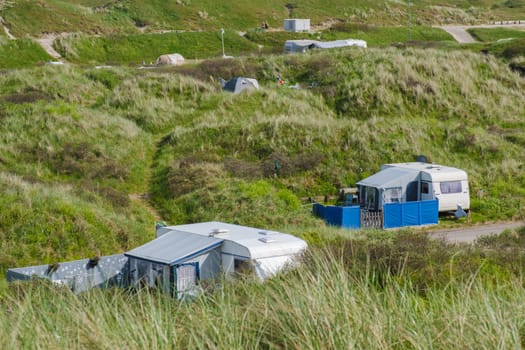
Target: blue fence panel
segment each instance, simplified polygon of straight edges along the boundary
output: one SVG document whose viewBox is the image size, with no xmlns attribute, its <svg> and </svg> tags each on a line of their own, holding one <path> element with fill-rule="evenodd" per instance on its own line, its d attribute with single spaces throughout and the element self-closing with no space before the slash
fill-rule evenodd
<svg viewBox="0 0 525 350">
<path fill-rule="evenodd" d="M 420 202 L 406 202 L 401 204 L 402 218 L 402 226 L 415 226 L 420 225 L 420 217 L 419 213 L 420 207 Z"/>
<path fill-rule="evenodd" d="M 391 203 L 385 204 L 383 208 L 384 222 L 384 228 L 394 228 L 406 226 L 412 226 L 434 224 L 438 223 L 438 200 L 430 200 L 428 201 L 397 203 Z M 330 225 L 359 229 L 361 226 L 361 214 L 359 206 L 348 206 L 344 207 L 334 206 L 324 206 L 315 202 L 312 209 L 314 214 L 318 217 L 323 218 L 326 223 Z"/>
<path fill-rule="evenodd" d="M 325 206 L 323 210 L 325 222 L 330 225 L 341 226 L 342 224 L 342 207 L 334 206 Z"/>
<path fill-rule="evenodd" d="M 438 209 L 439 207 L 438 200 L 427 200 L 429 201 L 424 201 L 420 202 L 421 204 L 421 223 L 422 225 L 429 224 L 438 224 L 438 216 L 439 218 Z"/>
<path fill-rule="evenodd" d="M 391 203 L 385 204 L 383 208 L 384 212 L 384 228 L 393 228 L 407 226 L 413 226 L 431 224 L 438 224 L 438 200 L 430 200 L 428 201 L 397 203 Z"/>
<path fill-rule="evenodd" d="M 360 207 L 358 206 L 347 206 L 343 208 L 342 223 L 342 227 L 347 228 L 353 228 L 358 229 L 361 227 L 360 216 Z"/>
<path fill-rule="evenodd" d="M 314 203 L 312 208 L 313 212 L 314 215 L 320 218 L 323 218 L 324 220 L 324 206 L 318 203 Z"/>
<path fill-rule="evenodd" d="M 323 218 L 326 223 L 330 225 L 339 226 L 347 228 L 360 228 L 360 206 L 339 207 L 341 206 L 324 206 L 320 204 L 314 202 L 312 209 L 314 215 L 318 217 Z"/>
<path fill-rule="evenodd" d="M 403 226 L 402 213 L 402 207 L 400 203 L 389 203 L 384 205 L 383 209 L 384 221 L 384 228 L 392 228 L 399 227 Z"/>
</svg>

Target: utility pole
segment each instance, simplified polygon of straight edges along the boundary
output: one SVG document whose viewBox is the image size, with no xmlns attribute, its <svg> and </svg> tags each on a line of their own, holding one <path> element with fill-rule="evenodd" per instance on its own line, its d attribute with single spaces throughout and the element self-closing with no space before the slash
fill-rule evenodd
<svg viewBox="0 0 525 350">
<path fill-rule="evenodd" d="M 221 33 L 222 45 L 222 49 L 223 59 L 225 56 L 224 41 L 224 32 L 225 32 L 223 28 L 221 28 Z"/>
</svg>

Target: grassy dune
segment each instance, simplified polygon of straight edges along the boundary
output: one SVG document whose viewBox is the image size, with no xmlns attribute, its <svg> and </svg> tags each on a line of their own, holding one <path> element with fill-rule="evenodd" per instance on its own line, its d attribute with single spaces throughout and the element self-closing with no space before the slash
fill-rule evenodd
<svg viewBox="0 0 525 350">
<path fill-rule="evenodd" d="M 19 182 L 38 185 L 36 193 L 62 191 L 60 186 L 68 186 L 86 211 L 56 208 L 48 200 L 35 197 L 38 207 L 24 205 L 25 191 L 9 192 L 9 206 L 19 203 L 23 213 L 5 211 L 2 231 L 23 234 L 25 229 L 14 229 L 20 217 L 38 217 L 28 235 L 46 232 L 52 237 L 56 226 L 35 213 L 51 211 L 67 223 L 78 215 L 96 220 L 94 240 L 87 250 L 76 251 L 68 246 L 38 245 L 37 250 L 53 249 L 50 259 L 69 259 L 97 249 L 105 252 L 120 251 L 143 241 L 134 234 L 126 241 L 105 240 L 112 231 L 103 228 L 107 215 L 94 209 L 115 211 L 127 225 L 143 229 L 145 214 L 136 217 L 140 203 L 134 200 L 138 194 L 149 193 L 149 200 L 164 220 L 173 224 L 209 220 L 219 220 L 264 227 L 315 227 L 318 223 L 302 200 L 308 196 L 336 195 L 338 189 L 376 172 L 382 163 L 409 161 L 417 154 L 426 154 L 432 161 L 464 168 L 470 175 L 473 221 L 523 218 L 525 182 L 521 161 L 523 146 L 524 80 L 497 59 L 468 52 L 389 48 L 361 50 L 357 49 L 314 53 L 306 55 L 204 61 L 198 66 L 185 66 L 175 70 L 87 69 L 76 67 L 44 67 L 6 72 L 1 78 L 0 115 L 0 171 L 5 176 L 16 176 Z M 246 75 L 257 77 L 263 88 L 259 91 L 238 95 L 221 92 L 217 78 Z M 42 261 L 40 253 L 17 260 L 18 246 L 3 251 L 3 267 L 13 263 L 36 264 Z M 64 234 L 78 235 L 86 227 L 67 224 Z M 274 80 L 278 71 L 289 85 L 278 87 Z M 480 199 L 474 196 L 482 188 L 486 196 Z M 291 84 L 299 84 L 303 89 L 288 89 Z M 29 240 L 25 249 L 37 244 Z"/>
<path fill-rule="evenodd" d="M 57 40 L 55 45 L 63 57 L 69 61 L 79 63 L 128 64 L 138 65 L 142 62 L 149 63 L 154 63 L 159 55 L 170 53 L 180 53 L 187 59 L 198 59 L 222 56 L 221 31 L 214 32 L 196 32 L 135 35 L 126 35 L 99 37 L 77 35 Z M 227 31 L 224 36 L 225 50 L 229 55 L 239 55 L 257 51 L 257 45 L 239 36 L 234 31 Z"/>
<path fill-rule="evenodd" d="M 473 28 L 468 30 L 471 35 L 479 41 L 486 42 L 490 42 L 497 41 L 502 39 L 519 38 L 525 38 L 525 30 L 521 30 L 506 28 Z"/>
<path fill-rule="evenodd" d="M 0 37 L 0 69 L 13 68 L 18 68 L 42 64 L 46 61 L 50 60 L 51 58 L 37 43 L 29 39 L 25 39 L 11 40 L 6 37 Z"/>
<path fill-rule="evenodd" d="M 46 0 L 35 1 L 29 0 L 19 0 L 0 5 L 0 14 L 5 20 L 14 35 L 21 38 L 26 35 L 35 36 L 52 32 L 80 32 L 93 34 L 138 33 L 140 29 L 144 31 L 171 30 L 217 30 L 223 27 L 235 30 L 246 30 L 259 27 L 262 21 L 268 21 L 271 27 L 282 27 L 283 18 L 310 18 L 313 24 L 319 24 L 334 18 L 355 23 L 370 23 L 382 25 L 406 25 L 409 11 L 414 25 L 423 25 L 443 23 L 468 23 L 485 22 L 491 20 L 509 20 L 524 19 L 525 7 L 522 0 L 502 1 L 439 1 L 411 2 L 409 7 L 406 1 L 353 1 L 350 5 L 347 1 L 337 0 L 328 2 L 322 1 L 309 1 L 301 3 L 293 3 L 293 9 L 285 7 L 286 2 L 271 0 L 257 3 L 247 0 L 236 1 L 188 0 L 171 1 L 157 0 L 144 1 L 134 0 L 123 1 L 73 0 L 66 1 Z"/>
<path fill-rule="evenodd" d="M 523 145 L 521 141 L 523 98 L 522 91 L 523 79 L 496 60 L 465 52 L 390 49 L 386 50 L 347 50 L 303 56 L 279 56 L 259 63 L 249 60 L 239 66 L 233 75 L 249 72 L 270 84 L 264 91 L 205 102 L 217 104 L 209 112 L 193 117 L 194 127 L 178 127 L 159 145 L 154 166 L 154 201 L 174 220 L 188 212 L 194 213 L 190 220 L 204 220 L 231 214 L 231 219 L 239 218 L 238 213 L 229 209 L 217 215 L 212 209 L 215 203 L 234 203 L 235 196 L 219 196 L 215 190 L 228 178 L 247 180 L 276 189 L 283 185 L 300 197 L 336 192 L 340 186 L 351 184 L 376 171 L 382 163 L 412 160 L 415 154 L 427 154 L 434 162 L 449 164 L 468 169 L 473 193 L 482 188 L 492 194 L 479 203 L 474 199 L 475 213 L 492 216 L 485 209 L 499 207 L 499 215 L 522 216 L 520 200 L 523 191 L 524 180 L 519 159 Z M 289 84 L 316 87 L 304 90 L 280 89 L 270 81 L 278 71 Z M 200 198 L 208 210 L 202 214 L 193 206 L 185 209 L 186 201 L 180 195 Z M 165 189 L 176 189 L 186 176 L 195 180 L 184 186 L 185 191 L 174 190 L 174 195 Z M 283 166 L 278 179 L 272 178 L 275 159 Z M 210 64 L 204 74 L 221 75 L 221 69 Z M 512 188 L 504 185 L 510 181 L 519 185 Z M 490 100 L 485 97 L 494 94 L 501 96 Z M 227 186 L 227 193 L 237 193 Z"/>
<path fill-rule="evenodd" d="M 450 246 L 406 229 L 398 232 L 351 231 L 328 228 L 311 214 L 304 197 L 328 195 L 377 171 L 381 163 L 411 161 L 415 155 L 425 154 L 431 161 L 464 168 L 470 176 L 473 221 L 524 219 L 525 174 L 523 170 L 525 79 L 496 57 L 464 51 L 391 47 L 326 51 L 297 55 L 208 60 L 172 69 L 140 70 L 130 68 L 92 69 L 79 66 L 41 67 L 4 71 L 0 78 L 0 276 L 11 266 L 41 264 L 124 251 L 152 239 L 154 215 L 171 224 L 218 220 L 291 232 L 309 241 L 311 249 L 300 268 L 259 285 L 248 276 L 215 289 L 190 303 L 181 303 L 151 291 L 94 291 L 77 296 L 43 283 L 0 286 L 0 342 L 7 348 L 257 348 L 449 348 L 454 347 L 517 348 L 523 345 L 523 229 L 507 232 L 501 237 L 482 240 L 474 247 Z M 219 79 L 240 75 L 256 77 L 263 88 L 238 95 L 221 92 Z M 279 87 L 274 80 L 279 73 L 287 84 Z M 485 192 L 481 199 L 475 195 L 480 188 Z"/>
</svg>

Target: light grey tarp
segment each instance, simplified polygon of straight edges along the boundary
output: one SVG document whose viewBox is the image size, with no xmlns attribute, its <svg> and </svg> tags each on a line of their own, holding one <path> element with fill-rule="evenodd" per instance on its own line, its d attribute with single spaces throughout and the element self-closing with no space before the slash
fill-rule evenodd
<svg viewBox="0 0 525 350">
<path fill-rule="evenodd" d="M 223 239 L 199 235 L 197 234 L 179 231 L 172 231 L 157 238 L 152 241 L 125 253 L 126 256 L 161 264 L 168 265 L 174 265 L 180 263 L 204 253 L 222 244 Z"/>
<path fill-rule="evenodd" d="M 325 49 L 355 46 L 364 48 L 368 47 L 366 41 L 357 39 L 347 39 L 331 41 L 321 41 L 315 40 L 301 39 L 299 40 L 287 40 L 284 45 L 284 52 L 287 53 L 295 53 L 293 52 L 303 53 L 310 49 Z"/>
<path fill-rule="evenodd" d="M 235 93 L 239 93 L 245 90 L 259 90 L 259 85 L 256 79 L 243 77 L 235 77 L 226 82 L 223 82 L 223 90 L 228 91 Z"/>
<path fill-rule="evenodd" d="M 345 40 L 339 40 L 324 42 L 318 42 L 314 45 L 318 48 L 335 48 L 351 46 L 357 46 L 365 48 L 367 47 L 367 45 L 366 41 L 362 40 L 351 39 L 347 39 Z"/>
<path fill-rule="evenodd" d="M 8 269 L 6 277 L 8 282 L 19 280 L 28 280 L 37 278 L 47 279 L 58 285 L 63 285 L 68 287 L 74 292 L 80 292 L 85 291 L 94 287 L 121 286 L 126 285 L 128 273 L 127 269 L 128 258 L 122 254 L 115 254 L 117 255 L 106 256 L 94 259 L 85 259 L 46 265 L 42 265 Z"/>
</svg>

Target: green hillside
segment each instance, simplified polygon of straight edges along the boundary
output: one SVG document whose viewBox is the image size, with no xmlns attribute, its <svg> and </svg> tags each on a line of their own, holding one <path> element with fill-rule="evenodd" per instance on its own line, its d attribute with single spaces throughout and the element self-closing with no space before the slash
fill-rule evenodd
<svg viewBox="0 0 525 350">
<path fill-rule="evenodd" d="M 42 64 L 46 61 L 50 60 L 51 58 L 37 43 L 29 39 L 24 39 L 10 40 L 4 37 L 0 37 L 0 68 L 19 68 L 38 65 L 38 64 Z"/>
<path fill-rule="evenodd" d="M 463 51 L 388 48 L 339 50 L 302 55 L 213 60 L 166 70 L 138 70 L 130 68 L 92 69 L 62 66 L 7 71 L 1 76 L 0 105 L 0 170 L 4 180 L 20 185 L 20 191 L 3 185 L 5 207 L 0 218 L 0 229 L 9 245 L 15 237 L 26 237 L 11 249 L 3 249 L 1 266 L 32 264 L 57 258 L 67 259 L 89 254 L 96 249 L 106 253 L 117 252 L 144 241 L 153 234 L 143 225 L 152 218 L 137 196 L 146 193 L 161 219 L 174 224 L 210 220 L 219 220 L 264 227 L 311 227 L 319 224 L 301 198 L 337 194 L 337 190 L 377 171 L 382 163 L 409 161 L 419 154 L 425 154 L 434 162 L 463 168 L 469 173 L 472 195 L 482 188 L 486 197 L 472 198 L 473 221 L 523 218 L 525 179 L 521 159 L 525 142 L 523 136 L 524 80 L 496 58 Z M 264 87 L 259 91 L 238 95 L 220 92 L 219 79 L 240 75 L 255 76 Z M 53 243 L 56 221 L 42 219 L 48 210 L 63 228 L 63 234 L 78 235 L 90 230 L 92 243 L 63 244 L 62 248 Z M 107 219 L 129 228 L 123 240 L 115 240 L 113 229 L 106 227 Z M 280 88 L 274 81 L 279 73 L 288 84 Z M 53 252 L 20 255 L 34 249 Z M 46 199 L 63 197 L 64 205 Z M 274 163 L 279 161 L 281 169 L 275 177 Z M 289 85 L 299 85 L 302 89 L 288 89 Z M 137 230 L 144 230 L 144 238 L 136 234 Z M 30 196 L 32 205 L 24 204 Z"/>
<path fill-rule="evenodd" d="M 43 33 L 80 32 L 95 34 L 126 33 L 136 33 L 139 29 L 147 31 L 164 30 L 217 30 L 222 27 L 238 30 L 246 30 L 260 26 L 262 21 L 268 21 L 271 27 L 281 27 L 284 18 L 310 18 L 314 25 L 336 18 L 345 21 L 360 23 L 406 25 L 409 11 L 414 24 L 470 23 L 492 20 L 513 20 L 525 18 L 525 5 L 522 0 L 470 1 L 437 1 L 431 0 L 422 2 L 392 1 L 349 1 L 337 0 L 328 2 L 316 0 L 290 2 L 271 0 L 263 2 L 244 0 L 237 1 L 185 0 L 170 1 L 160 0 L 141 1 L 136 0 L 20 0 L 0 3 L 0 13 L 13 34 L 19 38 L 27 35 L 38 36 Z"/>
<path fill-rule="evenodd" d="M 407 2 L 327 1 L 281 2 L 256 2 L 96 0 L 0 1 L 0 15 L 17 40 L 0 39 L 0 278 L 11 267 L 44 264 L 123 252 L 154 238 L 154 221 L 178 224 L 215 220 L 293 233 L 309 242 L 309 250 L 299 268 L 261 283 L 248 275 L 233 281 L 201 284 L 207 292 L 191 302 L 181 302 L 152 290 L 98 290 L 78 295 L 45 281 L 17 284 L 0 283 L 0 342 L 5 349 L 45 348 L 214 349 L 293 349 L 521 348 L 525 343 L 523 321 L 524 227 L 479 240 L 473 245 L 450 244 L 424 235 L 432 228 L 386 231 L 337 229 L 314 217 L 307 197 L 330 196 L 377 171 L 383 163 L 412 161 L 416 155 L 426 155 L 429 161 L 465 169 L 469 176 L 472 215 L 468 219 L 441 218 L 439 228 L 525 219 L 525 77 L 523 67 L 524 39 L 513 30 L 472 31 L 483 43 L 458 46 L 446 32 L 429 26 L 438 23 L 468 23 L 525 16 L 524 1 L 437 1 L 411 2 L 412 42 L 407 42 Z M 283 40 L 306 37 L 327 40 L 355 37 L 367 40 L 370 47 L 312 51 L 302 55 L 281 55 Z M 276 28 L 289 16 L 311 18 L 314 25 L 330 19 L 330 26 L 312 34 L 254 30 L 265 19 Z M 67 64 L 45 65 L 51 58 L 28 37 L 61 32 L 76 32 L 54 42 Z M 235 95 L 221 91 L 220 78 L 250 76 L 258 79 L 262 89 Z M 136 67 L 166 52 L 182 52 L 188 64 L 170 68 Z M 225 27 L 225 51 L 236 58 L 221 59 L 221 27 Z M 278 74 L 286 84 L 276 84 Z"/>
</svg>

